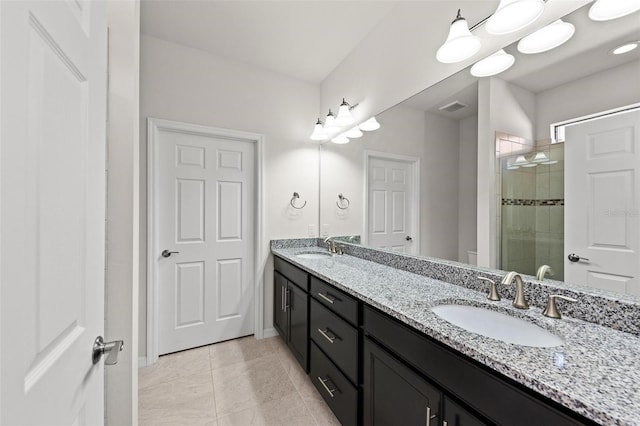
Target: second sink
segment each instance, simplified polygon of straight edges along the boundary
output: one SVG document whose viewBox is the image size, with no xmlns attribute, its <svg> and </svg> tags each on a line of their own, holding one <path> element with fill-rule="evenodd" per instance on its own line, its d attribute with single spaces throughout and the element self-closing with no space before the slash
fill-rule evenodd
<svg viewBox="0 0 640 426">
<path fill-rule="evenodd" d="M 300 253 L 295 256 L 304 259 L 327 259 L 332 257 L 332 254 L 323 252 L 310 252 L 306 253 Z"/>
<path fill-rule="evenodd" d="M 452 304 L 435 306 L 431 310 L 439 316 L 447 321 L 468 331 L 498 340 L 523 346 L 538 347 L 551 347 L 560 346 L 564 343 L 562 339 L 541 327 L 522 319 L 491 310 L 472 306 Z"/>
</svg>

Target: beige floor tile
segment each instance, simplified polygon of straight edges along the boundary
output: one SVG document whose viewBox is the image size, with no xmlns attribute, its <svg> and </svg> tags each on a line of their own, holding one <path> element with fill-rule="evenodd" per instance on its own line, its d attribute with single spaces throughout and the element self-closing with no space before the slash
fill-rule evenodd
<svg viewBox="0 0 640 426">
<path fill-rule="evenodd" d="M 254 426 L 274 425 L 283 426 L 290 425 L 292 426 L 297 425 L 302 426 L 315 425 L 315 421 L 307 409 L 300 396 L 294 393 L 286 397 L 263 403 L 229 415 L 218 418 L 218 426 Z"/>
<path fill-rule="evenodd" d="M 157 362 L 152 366 L 143 368 L 139 370 L 139 389 L 142 389 L 179 378 L 196 374 L 208 374 L 211 370 L 209 359 L 209 347 L 201 347 L 177 353 L 161 356 Z"/>
<path fill-rule="evenodd" d="M 209 346 L 211 365 L 212 369 L 216 369 L 225 366 L 240 362 L 248 361 L 266 356 L 274 355 L 275 350 L 269 339 L 256 340 L 254 336 L 249 336 L 242 338 L 228 341 Z"/>
<path fill-rule="evenodd" d="M 337 426 L 342 425 L 335 416 L 331 410 L 322 398 L 318 395 L 319 399 L 313 398 L 304 398 L 303 400 L 308 410 L 311 414 L 315 420 L 317 425 L 326 425 Z"/>
<path fill-rule="evenodd" d="M 183 377 L 156 385 L 147 387 L 139 392 L 139 411 L 144 412 L 155 409 L 170 409 L 202 412 L 205 415 L 215 417 L 215 405 L 212 380 L 209 372 L 206 373 Z"/>
<path fill-rule="evenodd" d="M 153 409 L 139 416 L 139 425 L 142 426 L 217 426 L 217 422 L 215 418 L 202 416 L 196 412 L 179 412 L 177 413 L 171 410 L 163 409 Z"/>
<path fill-rule="evenodd" d="M 283 367 L 278 361 L 278 355 L 272 355 L 245 362 L 238 363 L 212 370 L 217 415 L 220 417 L 235 412 L 241 411 L 251 407 L 288 396 L 297 393 L 296 390 Z"/>
</svg>

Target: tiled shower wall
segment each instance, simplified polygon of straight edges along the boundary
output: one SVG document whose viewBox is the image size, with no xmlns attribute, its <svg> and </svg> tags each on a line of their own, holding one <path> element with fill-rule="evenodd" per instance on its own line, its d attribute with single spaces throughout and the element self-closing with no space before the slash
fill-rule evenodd
<svg viewBox="0 0 640 426">
<path fill-rule="evenodd" d="M 535 144 L 522 138 L 501 134 L 497 134 L 496 155 L 501 164 L 497 177 L 499 222 L 500 236 L 500 268 L 504 270 L 515 270 L 523 274 L 535 275 L 537 268 L 544 264 L 551 266 L 554 280 L 563 280 L 564 264 L 563 256 L 564 234 L 564 144 L 549 144 L 549 141 L 540 141 Z M 512 164 L 520 154 L 530 161 L 537 152 L 543 152 L 554 164 L 539 164 L 534 167 L 525 167 L 513 168 Z"/>
</svg>

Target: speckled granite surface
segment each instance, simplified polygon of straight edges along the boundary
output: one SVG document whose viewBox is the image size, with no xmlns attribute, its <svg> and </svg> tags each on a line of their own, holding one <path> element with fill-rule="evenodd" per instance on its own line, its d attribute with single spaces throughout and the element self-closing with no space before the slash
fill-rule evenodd
<svg viewBox="0 0 640 426">
<path fill-rule="evenodd" d="M 300 253 L 325 250 L 309 246 L 294 248 L 271 248 L 274 254 L 285 259 L 422 332 L 522 384 L 601 424 L 622 425 L 640 425 L 640 337 L 566 316 L 561 321 L 543 317 L 540 308 L 534 307 L 525 311 L 511 307 L 511 298 L 503 293 L 503 301 L 489 302 L 484 292 L 477 291 L 353 256 L 333 256 L 323 260 L 303 259 L 295 256 Z M 451 324 L 431 312 L 430 307 L 451 302 L 485 307 L 525 319 L 545 328 L 564 339 L 565 345 L 553 348 L 536 348 L 513 345 L 472 333 Z M 451 275 L 446 280 L 459 279 L 459 275 Z M 468 269 L 467 274 L 478 272 Z"/>
</svg>

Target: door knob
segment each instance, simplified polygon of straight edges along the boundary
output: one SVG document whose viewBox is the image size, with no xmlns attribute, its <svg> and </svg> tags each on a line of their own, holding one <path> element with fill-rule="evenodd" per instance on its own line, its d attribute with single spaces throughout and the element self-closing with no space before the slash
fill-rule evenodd
<svg viewBox="0 0 640 426">
<path fill-rule="evenodd" d="M 170 251 L 165 249 L 165 250 L 162 251 L 161 255 L 166 258 L 170 257 L 173 254 L 177 254 L 180 252 L 176 251 Z"/>
<path fill-rule="evenodd" d="M 98 336 L 94 342 L 92 353 L 92 358 L 93 364 L 97 364 L 101 360 L 102 355 L 107 354 L 107 358 L 105 360 L 105 365 L 113 365 L 117 364 L 118 360 L 118 356 L 119 352 L 123 350 L 124 346 L 124 342 L 121 340 L 117 340 L 105 343 L 102 336 Z"/>
<path fill-rule="evenodd" d="M 567 258 L 571 262 L 577 262 L 581 260 L 585 261 L 589 261 L 589 259 L 582 257 L 574 253 L 570 253 Z"/>
<path fill-rule="evenodd" d="M 406 236 L 406 241 L 412 241 L 413 240 L 412 237 L 408 236 Z"/>
</svg>

